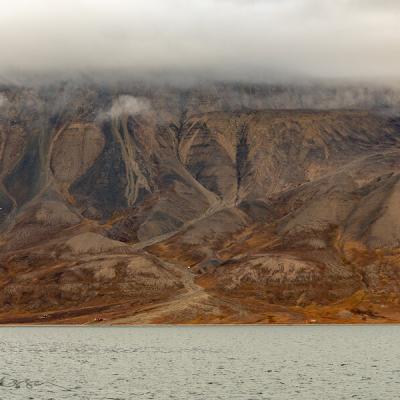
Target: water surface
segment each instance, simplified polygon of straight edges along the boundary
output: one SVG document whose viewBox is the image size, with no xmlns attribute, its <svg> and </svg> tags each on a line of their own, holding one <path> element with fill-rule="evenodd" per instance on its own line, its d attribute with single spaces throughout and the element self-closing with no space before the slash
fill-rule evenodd
<svg viewBox="0 0 400 400">
<path fill-rule="evenodd" d="M 185 399 L 223 400 L 234 399 L 312 400 L 347 399 L 379 400 L 400 399 L 400 326 L 276 326 L 272 327 L 238 326 L 206 327 L 172 327 L 86 328 L 76 327 L 0 328 L 0 400 L 23 399 L 89 399 Z"/>
</svg>

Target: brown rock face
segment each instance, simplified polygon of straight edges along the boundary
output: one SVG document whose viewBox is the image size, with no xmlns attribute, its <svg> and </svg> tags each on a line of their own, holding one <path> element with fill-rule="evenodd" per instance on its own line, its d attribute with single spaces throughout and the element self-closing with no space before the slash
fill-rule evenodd
<svg viewBox="0 0 400 400">
<path fill-rule="evenodd" d="M 105 139 L 100 130 L 94 124 L 86 124 L 74 123 L 60 130 L 58 135 L 53 142 L 53 147 L 50 156 L 50 167 L 56 181 L 67 188 L 75 181 L 90 168 L 101 152 L 104 149 Z"/>
<path fill-rule="evenodd" d="M 176 89 L 132 86 L 127 93 L 113 88 L 56 86 L 42 89 L 4 88 L 9 106 L 0 113 L 0 322 L 208 323 L 340 322 L 391 322 L 400 320 L 400 121 L 392 116 L 366 110 L 273 110 L 271 91 L 258 87 L 251 107 L 242 105 L 243 90 L 222 86 L 219 98 L 211 88 Z M 293 98 L 287 104 L 294 107 Z"/>
</svg>

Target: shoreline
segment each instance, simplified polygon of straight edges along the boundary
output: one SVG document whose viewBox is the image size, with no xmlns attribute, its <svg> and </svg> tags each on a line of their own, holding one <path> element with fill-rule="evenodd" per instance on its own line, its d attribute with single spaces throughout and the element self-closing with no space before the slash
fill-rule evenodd
<svg viewBox="0 0 400 400">
<path fill-rule="evenodd" d="M 257 327 L 268 327 L 291 326 L 295 327 L 314 326 L 383 326 L 392 325 L 390 326 L 400 325 L 400 322 L 388 322 L 384 323 L 380 322 L 374 323 L 350 323 L 346 322 L 342 323 L 334 322 L 336 323 L 277 323 L 263 324 L 261 323 L 257 324 L 251 323 L 247 324 L 243 323 L 234 323 L 228 324 L 224 323 L 218 324 L 213 323 L 209 324 L 0 324 L 0 328 L 18 327 L 27 328 L 35 327 L 44 328 L 83 328 L 81 327 L 90 328 L 144 328 L 153 327 L 157 328 L 166 327 L 172 328 L 173 327 L 244 327 L 248 326 Z"/>
</svg>

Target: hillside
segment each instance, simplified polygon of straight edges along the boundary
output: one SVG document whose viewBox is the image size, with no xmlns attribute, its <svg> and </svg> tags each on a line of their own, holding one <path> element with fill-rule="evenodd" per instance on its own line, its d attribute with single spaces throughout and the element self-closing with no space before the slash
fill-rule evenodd
<svg viewBox="0 0 400 400">
<path fill-rule="evenodd" d="M 318 98 L 323 106 L 320 110 L 298 107 L 305 104 L 274 89 L 257 88 L 247 93 L 247 88 L 189 89 L 137 86 L 125 90 L 88 86 L 69 88 L 63 85 L 49 88 L 3 87 L 0 121 L 0 323 L 199 323 L 370 322 L 400 322 L 400 120 L 370 104 L 338 109 L 343 100 L 320 94 L 308 102 L 311 107 Z"/>
</svg>

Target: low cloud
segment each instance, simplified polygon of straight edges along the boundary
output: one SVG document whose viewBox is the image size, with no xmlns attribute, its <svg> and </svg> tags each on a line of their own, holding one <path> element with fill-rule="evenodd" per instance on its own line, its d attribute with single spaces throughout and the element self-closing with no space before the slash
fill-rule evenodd
<svg viewBox="0 0 400 400">
<path fill-rule="evenodd" d="M 121 95 L 116 98 L 113 101 L 111 108 L 107 111 L 100 113 L 98 120 L 111 119 L 118 118 L 122 116 L 135 116 L 140 114 L 144 114 L 150 111 L 151 107 L 150 103 L 147 99 L 140 97 L 136 97 L 129 95 Z"/>
<path fill-rule="evenodd" d="M 152 73 L 164 76 L 167 71 L 187 79 L 193 76 L 220 79 L 248 78 L 255 80 L 326 78 L 373 79 L 399 79 L 400 4 L 398 0 L 148 0 L 78 0 L 60 1 L 54 7 L 54 0 L 14 1 L 3 1 L 0 7 L 0 76 L 8 77 L 13 73 L 27 71 L 48 74 L 55 71 L 76 72 L 127 71 L 132 75 Z"/>
</svg>

